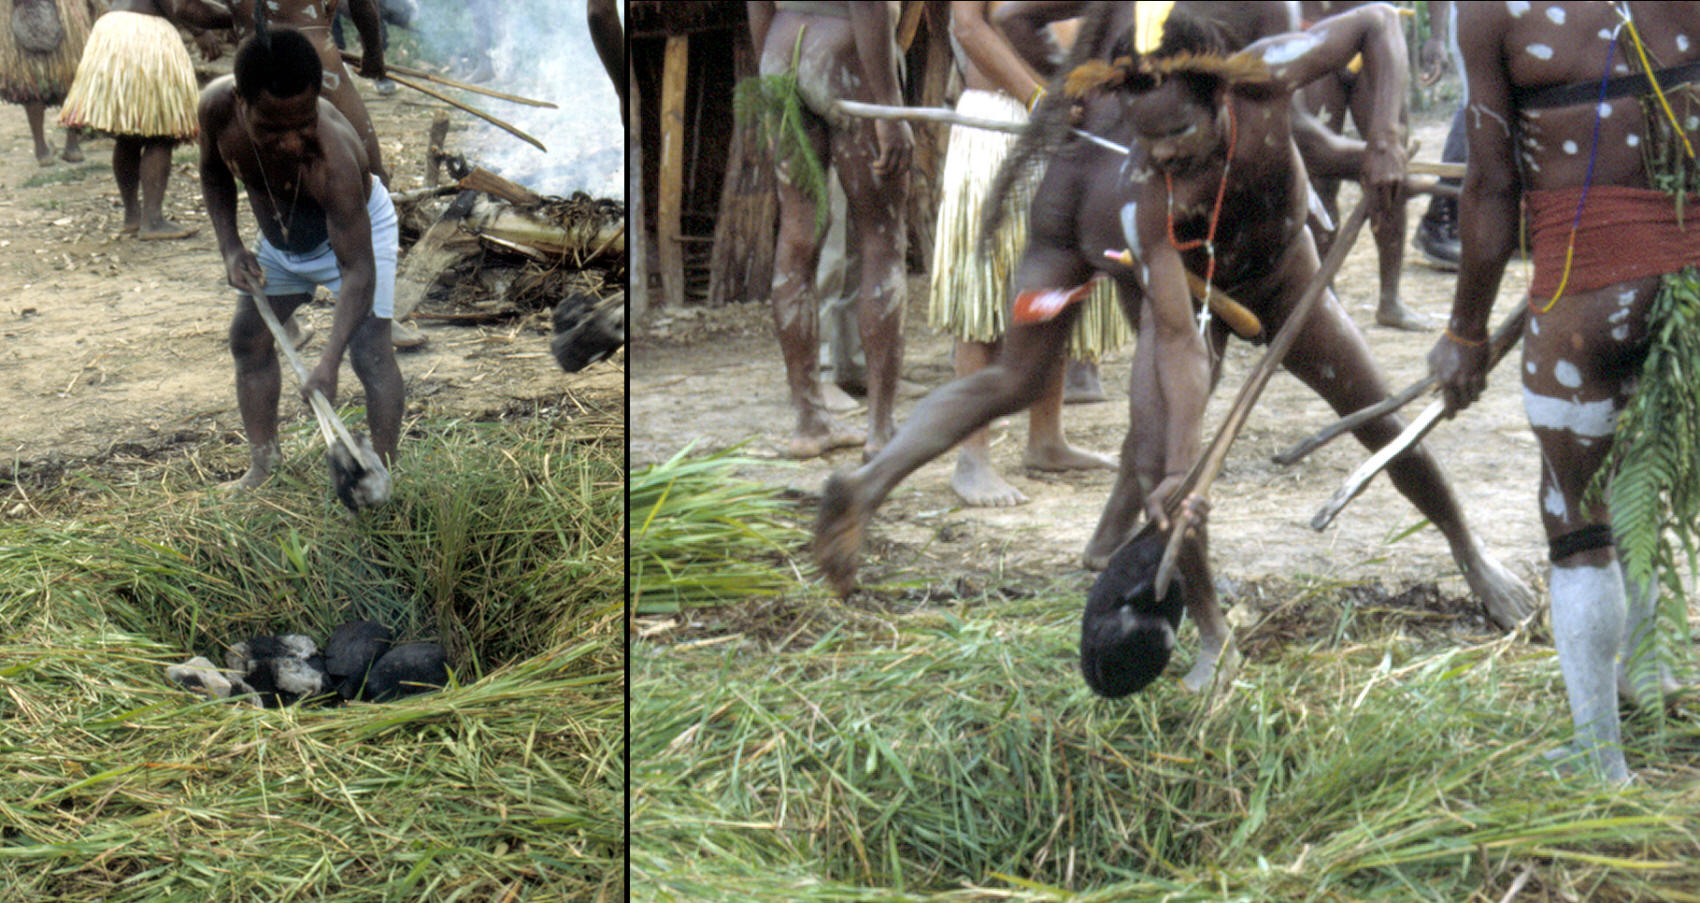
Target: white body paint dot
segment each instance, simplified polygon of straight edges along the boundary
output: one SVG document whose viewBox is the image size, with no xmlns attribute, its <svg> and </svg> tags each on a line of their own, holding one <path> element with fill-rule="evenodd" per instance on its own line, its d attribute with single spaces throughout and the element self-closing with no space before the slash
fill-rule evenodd
<svg viewBox="0 0 1700 903">
<path fill-rule="evenodd" d="M 1577 153 L 1579 149 L 1577 144 L 1573 141 L 1567 140 L 1562 143 L 1562 148 L 1565 154 L 1573 155 Z"/>
<path fill-rule="evenodd" d="M 1566 14 L 1563 8 L 1556 6 L 1551 6 L 1546 11 L 1547 18 L 1556 24 L 1563 25 L 1566 19 Z"/>
<path fill-rule="evenodd" d="M 1538 44 L 1532 44 L 1527 47 L 1527 52 L 1538 59 L 1545 60 L 1549 60 L 1553 58 L 1554 54 L 1553 48 L 1548 45 Z"/>
<path fill-rule="evenodd" d="M 1685 52 L 1689 49 L 1690 41 L 1686 35 L 1682 34 L 1678 34 L 1675 38 L 1676 46 L 1679 52 Z"/>
<path fill-rule="evenodd" d="M 1626 136 L 1626 142 L 1629 147 L 1636 147 L 1640 144 L 1640 139 L 1638 135 L 1633 133 L 1631 133 Z"/>
<path fill-rule="evenodd" d="M 1560 360 L 1554 366 L 1554 377 L 1558 383 L 1568 388 L 1578 388 L 1582 383 L 1580 371 L 1575 365 L 1568 361 Z"/>
<path fill-rule="evenodd" d="M 1271 65 L 1288 64 L 1321 44 L 1321 38 L 1307 34 L 1302 34 L 1289 39 L 1281 41 L 1266 49 L 1263 55 L 1265 62 Z"/>
<path fill-rule="evenodd" d="M 1531 7 L 1531 3 L 1527 2 L 1507 2 L 1506 7 L 1509 14 L 1514 18 L 1519 18 L 1528 12 Z"/>
</svg>

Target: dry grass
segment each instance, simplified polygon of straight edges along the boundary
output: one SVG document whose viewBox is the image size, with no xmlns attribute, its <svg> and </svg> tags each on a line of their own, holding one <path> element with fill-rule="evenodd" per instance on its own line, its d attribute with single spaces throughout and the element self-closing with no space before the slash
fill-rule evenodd
<svg viewBox="0 0 1700 903">
<path fill-rule="evenodd" d="M 623 427 L 618 410 L 576 415 L 495 423 L 424 422 L 405 443 L 394 502 L 355 521 L 340 515 L 326 485 L 323 464 L 303 433 L 285 446 L 299 450 L 271 486 L 236 500 L 208 492 L 185 455 L 101 485 L 71 478 L 60 515 L 0 526 L 0 879 L 10 898 L 39 900 L 622 900 L 624 871 Z M 161 667 L 258 633 L 290 628 L 323 637 L 335 623 L 355 617 L 383 619 L 407 639 L 441 639 L 451 650 L 455 687 L 396 703 L 274 710 L 203 701 L 165 684 Z"/>
<path fill-rule="evenodd" d="M 1638 714 L 1626 726 L 1639 783 L 1620 793 L 1552 774 L 1542 757 L 1569 733 L 1561 680 L 1550 647 L 1464 628 L 1436 629 L 1421 588 L 1382 593 L 1371 588 L 1299 582 L 1270 589 L 1261 622 L 1241 628 L 1259 649 L 1230 688 L 1208 702 L 1184 694 L 1172 678 L 1141 695 L 1115 702 L 1094 698 L 1077 675 L 1078 618 L 1087 577 L 1075 574 L 1030 597 L 1010 600 L 992 591 L 901 610 L 823 600 L 815 588 L 795 587 L 787 600 L 695 609 L 689 629 L 641 619 L 632 651 L 632 886 L 636 900 L 764 900 L 1372 900 L 1501 901 L 1515 884 L 1521 900 L 1700 900 L 1700 708 L 1689 698 L 1665 721 Z M 1198 642 L 1188 626 L 1177 670 Z"/>
</svg>

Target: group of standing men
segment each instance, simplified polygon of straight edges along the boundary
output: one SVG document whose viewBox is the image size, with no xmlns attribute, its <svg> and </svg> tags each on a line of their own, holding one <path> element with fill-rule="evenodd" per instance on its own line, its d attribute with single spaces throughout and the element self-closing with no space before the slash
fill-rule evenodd
<svg viewBox="0 0 1700 903">
<path fill-rule="evenodd" d="M 984 220 L 988 241 L 1008 215 L 1026 215 L 1026 240 L 1008 276 L 985 275 L 1014 311 L 998 353 L 927 395 L 898 429 L 892 409 L 901 344 L 903 203 L 910 135 L 902 123 L 845 117 L 835 99 L 900 106 L 891 29 L 895 3 L 778 3 L 751 16 L 764 74 L 794 69 L 814 143 L 837 166 L 862 243 L 860 322 L 869 365 L 870 429 L 865 438 L 826 417 L 813 381 L 813 202 L 781 167 L 781 228 L 773 304 L 799 420 L 794 455 L 863 443 L 865 464 L 828 480 L 814 546 L 825 577 L 841 593 L 852 588 L 861 532 L 881 501 L 905 476 L 1003 415 L 1039 402 L 1058 381 L 1068 335 L 1093 280 L 1110 281 L 1139 337 L 1129 394 L 1131 423 L 1114 488 L 1084 559 L 1100 568 L 1146 518 L 1167 530 L 1178 486 L 1199 457 L 1202 413 L 1229 330 L 1219 319 L 1200 323 L 1196 294 L 1228 293 L 1261 319 L 1264 341 L 1279 328 L 1318 269 L 1307 170 L 1351 173 L 1383 219 L 1404 203 L 1406 62 L 1400 19 L 1388 5 L 1359 6 L 1301 28 L 1289 3 L 1006 3 L 992 16 L 1004 26 L 1002 42 L 978 43 L 985 4 L 964 3 L 953 36 L 973 89 L 998 92 L 1011 119 L 1030 109 L 1033 123 L 1001 163 Z M 1460 276 L 1452 315 L 1429 360 L 1451 415 L 1481 394 L 1488 366 L 1487 319 L 1526 204 L 1533 231 L 1535 274 L 1521 368 L 1526 411 L 1542 450 L 1542 509 L 1551 551 L 1552 622 L 1576 737 L 1569 754 L 1594 773 L 1618 782 L 1629 775 L 1619 738 L 1617 697 L 1676 690 L 1669 672 L 1653 671 L 1657 687 L 1632 687 L 1627 662 L 1652 625 L 1656 587 L 1627 585 L 1613 543 L 1609 492 L 1589 496 L 1588 484 L 1608 460 L 1618 413 L 1628 404 L 1655 329 L 1647 314 L 1662 284 L 1700 255 L 1680 217 L 1690 185 L 1668 185 L 1660 167 L 1693 173 L 1691 143 L 1700 133 L 1700 13 L 1687 4 L 1551 2 L 1459 5 L 1451 35 L 1464 77 L 1468 168 L 1457 213 Z M 1481 549 L 1436 461 L 1418 446 L 1392 461 L 1392 481 L 1444 534 L 1467 581 L 1493 621 L 1509 628 L 1532 611 L 1533 593 Z M 1284 365 L 1344 415 L 1387 396 L 1362 337 L 1331 292 L 1306 321 Z M 1365 141 L 1330 162 L 1314 161 L 1293 97 L 1307 82 L 1351 68 L 1368 103 L 1353 112 Z M 1200 688 L 1233 659 L 1232 638 L 1216 606 L 1201 522 L 1183 544 L 1178 569 L 1204 647 L 1186 684 Z M 1080 16 L 1079 37 L 1054 76 L 1043 80 L 1022 41 L 1045 22 Z M 1375 449 L 1395 438 L 1403 424 L 1391 414 L 1357 428 L 1359 441 Z M 1629 221 L 1644 243 L 1628 262 L 1609 234 Z M 1017 199 L 1007 215 L 995 200 Z"/>
</svg>

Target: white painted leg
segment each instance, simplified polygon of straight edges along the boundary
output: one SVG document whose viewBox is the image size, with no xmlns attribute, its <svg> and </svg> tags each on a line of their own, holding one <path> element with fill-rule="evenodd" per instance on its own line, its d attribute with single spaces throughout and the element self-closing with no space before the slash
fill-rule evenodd
<svg viewBox="0 0 1700 903">
<path fill-rule="evenodd" d="M 1629 775 L 1621 747 L 1616 692 L 1616 661 L 1625 637 L 1626 602 L 1622 576 L 1615 562 L 1600 565 L 1555 565 L 1551 572 L 1552 623 L 1559 660 L 1567 691 L 1576 734 L 1576 747 L 1598 774 L 1614 784 L 1628 780 Z"/>
</svg>

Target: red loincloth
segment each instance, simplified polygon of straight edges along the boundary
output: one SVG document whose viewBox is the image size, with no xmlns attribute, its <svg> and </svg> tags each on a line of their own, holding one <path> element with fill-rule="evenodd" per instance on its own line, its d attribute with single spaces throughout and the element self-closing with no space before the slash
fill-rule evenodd
<svg viewBox="0 0 1700 903">
<path fill-rule="evenodd" d="M 1569 277 L 1563 288 L 1566 295 L 1596 290 L 1643 277 L 1671 273 L 1691 265 L 1700 265 L 1700 196 L 1690 195 L 1684 206 L 1685 229 L 1677 224 L 1675 202 L 1671 195 L 1657 190 L 1595 185 L 1589 190 L 1576 235 Z M 1535 303 L 1544 304 L 1557 291 L 1564 274 L 1566 249 L 1582 188 L 1528 191 L 1526 197 L 1533 250 L 1534 275 L 1529 294 Z"/>
</svg>

